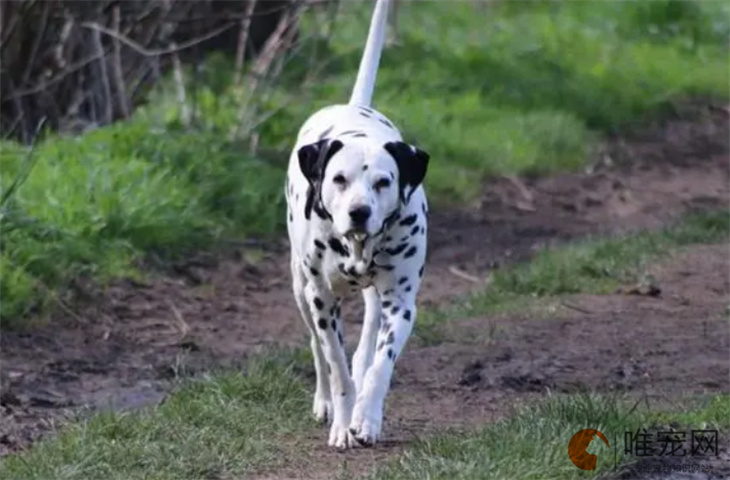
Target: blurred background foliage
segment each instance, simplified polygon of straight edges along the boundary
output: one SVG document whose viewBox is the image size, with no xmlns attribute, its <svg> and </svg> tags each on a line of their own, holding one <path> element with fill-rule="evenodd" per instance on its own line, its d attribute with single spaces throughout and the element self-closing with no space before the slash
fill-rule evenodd
<svg viewBox="0 0 730 480">
<path fill-rule="evenodd" d="M 104 97 L 104 88 L 85 83 L 103 70 L 92 62 L 84 80 L 76 80 L 55 92 L 57 104 L 77 90 L 103 93 L 89 98 L 69 117 L 56 115 L 60 108 L 47 100 L 28 104 L 23 129 L 12 119 L 18 112 L 12 88 L 3 89 L 4 139 L 0 145 L 1 202 L 0 320 L 23 319 L 73 295 L 72 280 L 87 277 L 99 282 L 135 273 L 137 261 L 152 258 L 166 260 L 225 241 L 278 234 L 284 223 L 283 181 L 289 153 L 300 124 L 318 107 L 347 100 L 353 84 L 372 9 L 372 1 L 282 2 L 256 41 L 240 52 L 247 15 L 234 16 L 227 42 L 144 58 L 153 74 L 136 93 L 106 89 L 115 100 Z M 730 5 L 721 1 L 661 0 L 625 2 L 567 1 L 402 1 L 397 2 L 376 88 L 375 106 L 404 128 L 405 137 L 431 153 L 433 159 L 426 184 L 436 208 L 473 201 L 484 179 L 501 174 L 542 174 L 584 166 L 603 135 L 619 132 L 687 97 L 728 99 L 729 71 Z M 114 27 L 115 13 L 103 10 L 85 19 L 112 32 L 102 34 L 105 65 L 113 71 L 115 43 L 124 51 L 131 49 Z M 146 51 L 183 45 L 188 37 L 173 30 L 163 43 L 147 42 Z M 4 36 L 3 55 L 13 49 Z M 4 74 L 15 68 L 3 58 Z M 221 28 L 213 22 L 205 27 L 214 32 Z"/>
</svg>

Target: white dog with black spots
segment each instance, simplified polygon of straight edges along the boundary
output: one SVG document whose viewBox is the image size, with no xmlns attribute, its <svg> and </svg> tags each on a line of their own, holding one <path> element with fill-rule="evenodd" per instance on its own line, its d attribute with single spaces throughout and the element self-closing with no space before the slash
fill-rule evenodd
<svg viewBox="0 0 730 480">
<path fill-rule="evenodd" d="M 313 412 L 318 421 L 332 421 L 328 445 L 339 448 L 373 445 L 381 435 L 384 406 L 395 364 L 411 333 L 416 317 L 416 300 L 425 264 L 428 206 L 422 185 L 429 160 L 428 153 L 404 142 L 398 129 L 383 115 L 370 107 L 378 67 L 383 46 L 389 0 L 377 0 L 364 51 L 349 104 L 328 106 L 312 115 L 301 128 L 290 158 L 286 187 L 288 233 L 291 245 L 291 264 L 295 301 L 310 331 L 316 378 Z M 352 359 L 352 377 L 349 371 L 344 344 L 340 305 L 342 297 L 355 290 L 361 290 L 366 305 L 361 338 Z"/>
</svg>

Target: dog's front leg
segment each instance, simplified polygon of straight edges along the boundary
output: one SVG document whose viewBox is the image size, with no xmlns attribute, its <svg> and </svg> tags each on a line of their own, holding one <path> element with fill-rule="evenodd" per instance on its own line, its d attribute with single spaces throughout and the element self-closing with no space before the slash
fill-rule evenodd
<svg viewBox="0 0 730 480">
<path fill-rule="evenodd" d="M 415 300 L 409 295 L 405 297 L 394 295 L 382 295 L 382 308 L 381 325 L 378 334 L 373 363 L 367 371 L 363 385 L 362 390 L 357 392 L 357 399 L 353 412 L 349 430 L 351 434 L 358 443 L 364 446 L 371 446 L 380 438 L 385 400 L 388 392 L 396 360 L 402 351 L 411 333 L 416 314 Z"/>
<path fill-rule="evenodd" d="M 379 295 L 375 287 L 369 287 L 363 291 L 363 297 L 365 304 L 365 312 L 360 341 L 353 356 L 352 363 L 352 376 L 355 384 L 356 392 L 362 391 L 366 373 L 372 363 L 375 350 L 377 336 L 380 325 L 381 308 Z"/>
<path fill-rule="evenodd" d="M 328 445 L 340 448 L 352 447 L 353 439 L 347 435 L 355 398 L 355 388 L 349 373 L 340 317 L 340 299 L 335 297 L 331 290 L 322 283 L 310 282 L 306 288 L 306 297 L 316 324 L 318 340 L 321 344 L 327 364 L 334 410 Z"/>
</svg>

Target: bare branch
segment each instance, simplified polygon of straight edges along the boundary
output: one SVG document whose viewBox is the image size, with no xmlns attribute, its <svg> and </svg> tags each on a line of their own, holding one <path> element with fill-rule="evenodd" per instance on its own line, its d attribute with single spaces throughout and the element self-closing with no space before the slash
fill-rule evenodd
<svg viewBox="0 0 730 480">
<path fill-rule="evenodd" d="M 246 6 L 244 17 L 241 21 L 241 23 L 236 54 L 235 69 L 234 85 L 240 87 L 246 47 L 247 48 L 252 15 L 258 0 L 250 0 Z"/>
<path fill-rule="evenodd" d="M 122 69 L 121 50 L 121 46 L 120 42 L 117 38 L 113 38 L 113 55 L 111 65 L 112 65 L 113 75 L 118 101 L 120 113 L 123 118 L 128 118 L 130 114 L 130 109 L 124 77 Z M 113 18 L 112 22 L 114 31 L 120 32 L 120 9 L 119 4 L 115 4 L 112 13 Z"/>
<path fill-rule="evenodd" d="M 129 47 L 146 57 L 150 57 L 166 55 L 176 53 L 189 48 L 195 45 L 217 36 L 234 26 L 234 24 L 230 23 L 214 30 L 202 36 L 173 47 L 165 49 L 151 50 L 128 38 L 95 22 L 82 22 L 81 26 L 89 29 L 96 30 L 109 36 L 115 38 Z"/>
<path fill-rule="evenodd" d="M 183 123 L 186 127 L 190 127 L 191 115 L 188 104 L 181 63 L 178 54 L 173 52 L 172 56 L 174 77 L 178 102 L 180 104 L 181 112 L 181 118 Z M 175 46 L 174 42 L 170 47 L 174 49 Z"/>
<path fill-rule="evenodd" d="M 112 120 L 111 88 L 110 86 L 106 62 L 106 58 L 101 39 L 101 34 L 97 29 L 92 32 L 92 39 L 94 46 L 94 48 L 98 56 L 99 67 L 101 79 L 101 84 L 100 103 L 103 109 L 102 112 L 102 124 L 110 124 Z"/>
</svg>

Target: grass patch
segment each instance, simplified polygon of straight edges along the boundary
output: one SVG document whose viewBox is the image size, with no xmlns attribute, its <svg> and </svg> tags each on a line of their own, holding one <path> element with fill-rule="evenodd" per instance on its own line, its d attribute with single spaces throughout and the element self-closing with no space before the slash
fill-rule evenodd
<svg viewBox="0 0 730 480">
<path fill-rule="evenodd" d="M 552 397 L 534 406 L 519 409 L 513 416 L 470 432 L 454 432 L 421 441 L 401 455 L 365 478 L 369 480 L 403 479 L 420 479 L 479 480 L 513 478 L 548 479 L 567 479 L 590 478 L 612 472 L 616 460 L 618 465 L 634 461 L 636 457 L 624 456 L 624 433 L 641 428 L 649 430 L 668 427 L 668 422 L 679 422 L 676 430 L 699 428 L 710 425 L 716 428 L 728 426 L 728 416 L 723 416 L 730 408 L 730 396 L 722 395 L 711 398 L 708 406 L 683 414 L 633 410 L 626 401 L 615 398 L 585 394 L 576 396 L 560 396 Z M 595 471 L 583 471 L 575 467 L 568 457 L 567 448 L 573 434 L 585 428 L 594 428 L 605 434 L 611 446 L 607 446 L 597 437 L 588 448 L 588 452 L 599 456 Z M 614 442 L 618 448 L 614 457 Z"/>
<path fill-rule="evenodd" d="M 292 369 L 302 363 L 305 355 L 294 353 L 287 356 L 258 358 L 247 365 L 244 373 L 232 372 L 197 380 L 188 380 L 160 406 L 130 413 L 109 412 L 94 414 L 90 419 L 81 419 L 61 428 L 57 436 L 40 441 L 30 451 L 0 459 L 0 478 L 29 480 L 136 479 L 229 478 L 233 475 L 245 475 L 264 468 L 284 465 L 286 461 L 280 440 L 310 427 L 309 413 L 311 397 L 302 380 Z"/>
<path fill-rule="evenodd" d="M 324 43 L 321 25 L 315 21 L 323 12 L 309 11 L 302 22 L 303 48 L 286 63 L 278 80 L 266 79 L 255 94 L 246 126 L 266 118 L 255 130 L 261 138 L 258 154 L 250 154 L 246 127 L 238 137 L 229 135 L 239 124 L 242 93 L 232 86 L 232 59 L 210 55 L 196 75 L 188 74 L 188 92 L 196 114 L 192 124 L 185 127 L 172 83 L 162 83 L 130 120 L 73 138 L 47 135 L 30 158 L 26 149 L 10 142 L 0 143 L 0 185 L 4 195 L 0 213 L 3 241 L 0 247 L 0 322 L 36 315 L 65 294 L 67 286 L 80 275 L 100 281 L 132 274 L 134 261 L 151 255 L 169 258 L 194 249 L 209 248 L 222 238 L 280 232 L 284 218 L 283 183 L 285 165 L 297 127 L 318 107 L 348 99 L 373 7 L 369 2 L 343 2 L 331 42 Z M 491 2 L 487 10 L 484 2 L 402 2 L 398 18 L 398 43 L 385 50 L 376 90 L 375 105 L 405 128 L 405 137 L 431 153 L 433 158 L 426 184 L 434 203 L 457 203 L 473 199 L 486 175 L 509 173 L 543 173 L 575 168 L 586 160 L 600 134 L 615 130 L 683 95 L 727 96 L 729 9 L 723 2 L 671 1 L 639 2 Z M 314 69 L 311 60 L 327 64 Z"/>
<path fill-rule="evenodd" d="M 730 238 L 730 212 L 723 210 L 717 212 L 689 215 L 676 225 L 654 232 L 644 232 L 611 238 L 582 240 L 576 243 L 542 251 L 528 262 L 493 272 L 490 285 L 487 290 L 470 295 L 445 308 L 430 312 L 420 317 L 416 325 L 416 333 L 423 342 L 436 343 L 443 338 L 442 326 L 450 319 L 502 312 L 528 307 L 536 301 L 543 301 L 559 295 L 582 293 L 603 294 L 613 292 L 619 286 L 643 281 L 647 266 L 683 246 L 700 243 L 715 243 Z"/>
<path fill-rule="evenodd" d="M 642 2 L 563 2 L 537 1 L 476 3 L 470 2 L 402 2 L 398 18 L 398 42 L 383 53 L 374 104 L 406 129 L 406 137 L 422 146 L 438 161 L 432 162 L 426 182 L 430 195 L 439 201 L 472 199 L 485 176 L 500 173 L 546 173 L 582 165 L 598 134 L 621 128 L 678 96 L 704 94 L 726 97 L 729 78 L 726 39 L 730 29 L 727 6 L 719 2 L 668 1 Z M 339 98 L 344 101 L 349 94 L 372 11 L 369 2 L 348 2 L 340 6 L 341 13 L 327 54 L 336 59 L 307 90 L 306 98 L 281 118 L 302 120 L 311 110 Z M 287 72 L 290 85 L 301 85 L 308 77 L 303 67 Z M 277 116 L 268 124 L 276 129 Z"/>
</svg>

